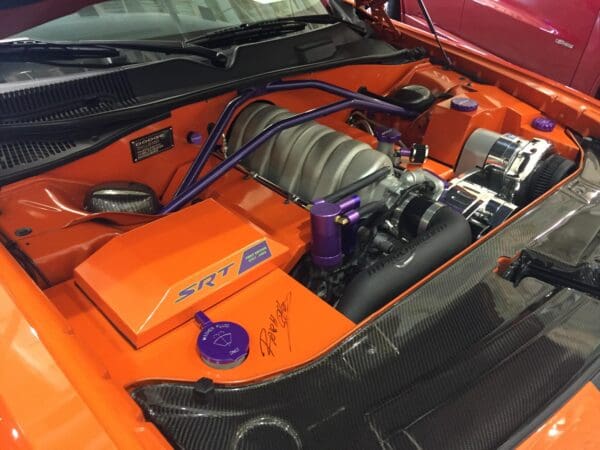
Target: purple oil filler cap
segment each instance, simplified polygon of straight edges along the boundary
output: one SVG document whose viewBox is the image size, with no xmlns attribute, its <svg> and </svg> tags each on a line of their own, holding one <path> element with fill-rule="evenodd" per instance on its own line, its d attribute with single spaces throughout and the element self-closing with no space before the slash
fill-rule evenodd
<svg viewBox="0 0 600 450">
<path fill-rule="evenodd" d="M 197 347 L 203 361 L 208 365 L 214 368 L 223 370 L 232 368 L 241 364 L 247 357 L 249 350 L 249 336 L 246 330 L 240 325 L 236 323 L 227 321 L 212 322 L 203 312 L 196 312 L 195 317 L 196 321 L 201 325 L 202 329 L 197 339 Z"/>
<path fill-rule="evenodd" d="M 533 119 L 530 125 L 535 129 L 539 131 L 546 132 L 550 132 L 554 130 L 556 123 L 554 120 L 544 117 L 539 116 Z"/>
<path fill-rule="evenodd" d="M 466 97 L 458 97 L 451 100 L 451 108 L 457 111 L 466 112 L 471 112 L 477 110 L 478 106 L 478 102 L 474 100 Z"/>
</svg>

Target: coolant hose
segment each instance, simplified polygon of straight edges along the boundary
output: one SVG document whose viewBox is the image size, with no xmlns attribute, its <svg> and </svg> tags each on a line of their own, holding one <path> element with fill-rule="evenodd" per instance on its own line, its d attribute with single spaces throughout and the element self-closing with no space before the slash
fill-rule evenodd
<svg viewBox="0 0 600 450">
<path fill-rule="evenodd" d="M 462 215 L 448 207 L 444 207 L 443 220 L 433 225 L 424 232 L 407 244 L 394 250 L 391 254 L 359 273 L 347 286 L 337 305 L 337 309 L 352 321 L 359 322 L 392 300 L 419 280 L 468 246 L 472 241 L 472 235 L 470 227 L 467 221 Z"/>
</svg>

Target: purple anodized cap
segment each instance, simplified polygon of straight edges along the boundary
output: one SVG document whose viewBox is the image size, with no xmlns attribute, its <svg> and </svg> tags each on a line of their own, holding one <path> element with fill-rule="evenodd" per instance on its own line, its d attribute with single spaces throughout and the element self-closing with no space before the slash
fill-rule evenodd
<svg viewBox="0 0 600 450">
<path fill-rule="evenodd" d="M 203 361 L 208 365 L 217 369 L 229 369 L 237 366 L 245 360 L 249 351 L 249 336 L 246 330 L 240 325 L 236 323 L 227 321 L 213 322 L 202 312 L 196 312 L 195 317 L 196 321 L 201 325 L 202 329 L 197 339 L 197 347 Z"/>
<path fill-rule="evenodd" d="M 475 100 L 465 97 L 457 97 L 452 99 L 451 104 L 451 108 L 458 111 L 465 112 L 471 112 L 477 110 L 479 105 Z"/>
<path fill-rule="evenodd" d="M 196 131 L 192 131 L 188 133 L 187 137 L 188 143 L 195 145 L 199 145 L 202 143 L 203 137 L 201 133 Z"/>
<path fill-rule="evenodd" d="M 553 120 L 545 117 L 540 116 L 533 119 L 530 125 L 535 129 L 539 131 L 545 132 L 549 132 L 553 131 L 557 123 Z"/>
</svg>

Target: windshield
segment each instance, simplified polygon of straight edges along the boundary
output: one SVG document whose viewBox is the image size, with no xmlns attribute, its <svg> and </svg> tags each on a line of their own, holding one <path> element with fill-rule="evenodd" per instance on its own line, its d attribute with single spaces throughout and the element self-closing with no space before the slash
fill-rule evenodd
<svg viewBox="0 0 600 450">
<path fill-rule="evenodd" d="M 186 39 L 197 36 L 207 31 L 248 23 L 280 18 L 328 13 L 322 0 L 110 0 L 86 7 L 74 13 L 21 32 L 11 38 L 23 37 L 47 41 L 93 40 Z"/>
</svg>

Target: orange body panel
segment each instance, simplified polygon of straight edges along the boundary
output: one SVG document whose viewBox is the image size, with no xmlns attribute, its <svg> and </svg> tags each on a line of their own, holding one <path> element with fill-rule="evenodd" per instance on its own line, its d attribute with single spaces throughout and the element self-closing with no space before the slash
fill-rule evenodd
<svg viewBox="0 0 600 450">
<path fill-rule="evenodd" d="M 82 215 L 81 199 L 88 186 L 109 180 L 131 180 L 149 184 L 165 202 L 170 198 L 198 149 L 184 140 L 189 130 L 205 131 L 235 94 L 231 93 L 174 110 L 171 117 L 132 133 L 98 152 L 44 174 L 0 188 L 0 229 L 20 246 L 42 270 L 52 286 L 42 293 L 6 251 L 0 248 L 0 354 L 4 354 L 3 367 L 12 366 L 3 372 L 0 414 L 0 448 L 11 448 L 10 434 L 13 428 L 28 438 L 16 444 L 26 448 L 70 448 L 70 443 L 93 442 L 100 448 L 165 448 L 169 445 L 154 427 L 146 422 L 125 389 L 133 384 L 152 379 L 195 380 L 205 375 L 223 383 L 242 383 L 285 372 L 315 359 L 357 329 L 355 325 L 286 274 L 306 251 L 310 241 L 309 213 L 240 171 L 232 170 L 202 194 L 203 202 L 216 203 L 242 217 L 240 239 L 248 230 L 248 222 L 255 224 L 264 236 L 281 245 L 279 268 L 272 268 L 253 284 L 232 288 L 228 298 L 211 306 L 206 312 L 212 320 L 232 320 L 241 323 L 250 332 L 251 348 L 247 361 L 236 368 L 220 372 L 203 364 L 194 347 L 199 325 L 182 317 L 180 325 L 136 350 L 73 281 L 73 269 L 115 236 L 136 236 L 124 232 L 136 227 L 99 222 L 72 223 Z M 600 134 L 600 106 L 550 82 L 449 46 L 448 50 L 464 69 L 494 81 L 494 85 L 473 84 L 460 75 L 423 62 L 402 65 L 346 67 L 294 77 L 320 79 L 354 90 L 362 86 L 381 95 L 402 84 L 423 83 L 438 93 L 476 97 L 482 108 L 476 113 L 458 116 L 443 102 L 413 123 L 397 121 L 405 136 L 416 135 L 427 127 L 426 143 L 430 144 L 433 159 L 424 166 L 448 180 L 469 131 L 482 126 L 527 137 L 535 135 L 552 140 L 562 154 L 574 158 L 579 152 L 560 127 L 542 137 L 528 126 L 532 117 L 542 111 L 585 133 Z M 131 160 L 128 141 L 171 125 L 175 138 L 175 148 L 135 164 Z M 293 111 L 310 109 L 336 99 L 326 93 L 300 95 L 281 92 L 267 99 Z M 320 121 L 371 144 L 372 137 L 343 123 L 348 112 L 340 112 Z M 591 420 L 577 429 L 587 430 L 598 416 L 596 395 L 585 388 L 587 406 L 584 410 Z M 433 49 L 432 41 L 422 33 L 405 32 L 402 38 L 407 45 L 429 45 Z M 439 272 L 445 265 L 390 303 L 385 310 Z M 110 308 L 125 308 L 124 316 L 131 314 L 126 295 Z M 15 228 L 31 226 L 32 234 L 15 237 Z M 47 421 L 39 405 L 56 412 L 54 421 Z M 128 260 L 115 260 L 115 269 L 129 270 Z M 533 435 L 523 448 L 538 448 Z M 564 439 L 577 432 L 575 426 L 562 434 Z M 201 203 L 183 211 L 194 211 Z"/>
<path fill-rule="evenodd" d="M 545 423 L 519 446 L 517 450 L 559 450 L 566 449 L 591 450 L 600 448 L 600 392 L 594 384 L 588 383 L 576 394 Z"/>
<path fill-rule="evenodd" d="M 100 449 L 119 448 L 135 449 L 148 448 L 170 448 L 163 437 L 152 425 L 145 422 L 137 407 L 122 388 L 113 383 L 103 367 L 91 358 L 66 320 L 35 285 L 4 248 L 0 248 L 0 352 L 2 359 L 0 378 L 2 389 L 0 396 L 0 449 L 20 448 L 14 445 L 42 449 L 57 449 L 78 448 L 87 443 Z"/>
<path fill-rule="evenodd" d="M 12 301 L 10 293 L 0 284 L 0 344 L 1 354 L 0 383 L 2 390 L 0 397 L 0 448 L 4 450 L 37 448 L 52 449 L 66 448 L 69 442 L 93 442 L 95 448 L 102 449 L 116 448 L 103 426 L 91 411 L 39 339 L 36 329 L 32 327 Z M 21 376 L 15 377 L 15 372 Z"/>
</svg>

